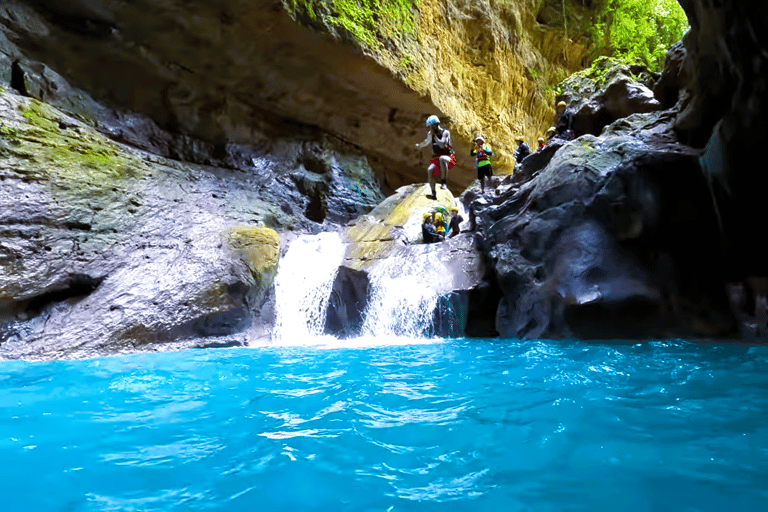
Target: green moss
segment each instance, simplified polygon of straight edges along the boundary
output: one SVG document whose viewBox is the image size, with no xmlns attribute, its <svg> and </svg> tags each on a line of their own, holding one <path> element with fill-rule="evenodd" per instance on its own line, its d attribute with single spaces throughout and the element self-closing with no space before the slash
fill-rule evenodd
<svg viewBox="0 0 768 512">
<path fill-rule="evenodd" d="M 49 106 L 37 100 L 32 99 L 18 107 L 26 122 L 16 126 L 8 125 L 0 127 L 0 131 L 14 145 L 21 154 L 31 153 L 36 161 L 46 165 L 39 170 L 48 173 L 59 183 L 71 181 L 77 182 L 97 180 L 103 183 L 135 175 L 139 167 L 137 161 L 124 155 L 118 146 L 102 135 L 86 129 L 60 127 L 59 117 L 56 111 Z"/>
<path fill-rule="evenodd" d="M 395 39 L 405 34 L 411 34 L 415 28 L 415 11 L 419 2 L 400 0 L 283 0 L 285 7 L 294 18 L 305 19 L 317 22 L 343 36 L 348 36 L 365 49 L 376 52 L 381 51 L 384 39 Z"/>
</svg>

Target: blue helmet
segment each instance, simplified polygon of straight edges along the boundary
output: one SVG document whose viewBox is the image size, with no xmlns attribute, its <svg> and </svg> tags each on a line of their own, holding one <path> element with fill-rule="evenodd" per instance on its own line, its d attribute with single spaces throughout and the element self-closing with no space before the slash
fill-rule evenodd
<svg viewBox="0 0 768 512">
<path fill-rule="evenodd" d="M 430 126 L 435 124 L 439 124 L 439 119 L 436 115 L 432 115 L 428 117 L 426 121 L 426 126 Z"/>
</svg>

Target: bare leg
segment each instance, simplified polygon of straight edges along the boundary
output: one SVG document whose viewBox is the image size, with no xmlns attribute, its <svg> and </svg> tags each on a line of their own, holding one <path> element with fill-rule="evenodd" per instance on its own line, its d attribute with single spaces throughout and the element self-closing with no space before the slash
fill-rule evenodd
<svg viewBox="0 0 768 512">
<path fill-rule="evenodd" d="M 448 164 L 450 161 L 450 156 L 441 156 L 439 160 L 440 160 L 441 172 L 441 183 L 443 184 L 443 188 L 447 188 L 446 182 L 447 180 Z"/>
<path fill-rule="evenodd" d="M 432 192 L 432 196 L 436 199 L 436 182 L 434 174 L 436 167 L 434 164 L 430 164 L 428 168 L 428 182 Z"/>
</svg>

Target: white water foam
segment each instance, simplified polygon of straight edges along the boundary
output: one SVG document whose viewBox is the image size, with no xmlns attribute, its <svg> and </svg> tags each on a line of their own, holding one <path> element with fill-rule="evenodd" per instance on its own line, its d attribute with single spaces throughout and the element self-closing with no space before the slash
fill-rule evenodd
<svg viewBox="0 0 768 512">
<path fill-rule="evenodd" d="M 437 255 L 428 252 L 408 259 L 393 258 L 378 265 L 371 273 L 368 305 L 365 311 L 362 331 L 364 336 L 403 337 L 412 339 L 430 336 L 434 332 L 433 319 L 439 296 L 437 290 L 441 288 L 438 284 L 446 278 L 444 266 L 436 260 Z"/>
<path fill-rule="evenodd" d="M 342 260 L 345 248 L 338 233 L 322 233 L 317 235 L 307 235 L 300 237 L 291 243 L 285 255 L 280 261 L 275 282 L 276 304 L 276 324 L 272 339 L 280 344 L 306 344 L 309 339 L 322 336 L 325 325 L 326 313 L 333 283 Z"/>
</svg>

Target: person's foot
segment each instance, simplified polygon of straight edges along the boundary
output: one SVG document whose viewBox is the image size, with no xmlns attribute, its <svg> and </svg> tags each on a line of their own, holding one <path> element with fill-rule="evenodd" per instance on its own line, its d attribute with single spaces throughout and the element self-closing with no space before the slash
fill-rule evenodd
<svg viewBox="0 0 768 512">
<path fill-rule="evenodd" d="M 447 185 L 445 180 L 443 180 L 442 182 L 441 180 L 441 185 L 443 189 L 447 189 Z"/>
<path fill-rule="evenodd" d="M 428 194 L 425 196 L 429 199 L 436 200 L 437 198 L 435 193 L 433 192 L 432 194 Z"/>
</svg>

